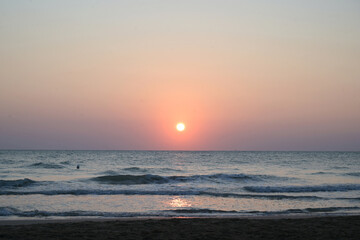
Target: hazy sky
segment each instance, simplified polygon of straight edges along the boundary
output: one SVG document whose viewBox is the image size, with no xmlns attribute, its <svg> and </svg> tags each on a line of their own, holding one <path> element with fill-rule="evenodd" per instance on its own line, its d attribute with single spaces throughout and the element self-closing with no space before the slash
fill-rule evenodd
<svg viewBox="0 0 360 240">
<path fill-rule="evenodd" d="M 176 0 L 82 1 L 25 1 L 1 0 L 0 5 L 0 149 L 116 149 L 187 150 L 360 150 L 360 0 L 304 0 L 248 1 Z M 180 121 L 186 123 L 186 131 L 177 133 L 175 126 Z"/>
</svg>

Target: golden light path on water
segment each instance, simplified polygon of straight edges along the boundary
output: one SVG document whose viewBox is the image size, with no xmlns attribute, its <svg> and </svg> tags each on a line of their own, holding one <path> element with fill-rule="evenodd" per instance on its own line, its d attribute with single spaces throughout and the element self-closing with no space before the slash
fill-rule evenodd
<svg viewBox="0 0 360 240">
<path fill-rule="evenodd" d="M 188 201 L 179 197 L 176 197 L 174 198 L 169 202 L 170 206 L 175 207 L 190 207 L 193 205 Z"/>
</svg>

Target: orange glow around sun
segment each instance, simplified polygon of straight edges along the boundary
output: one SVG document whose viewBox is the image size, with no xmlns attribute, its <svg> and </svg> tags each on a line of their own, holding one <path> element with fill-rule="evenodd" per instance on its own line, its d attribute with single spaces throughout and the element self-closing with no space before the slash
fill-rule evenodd
<svg viewBox="0 0 360 240">
<path fill-rule="evenodd" d="M 185 124 L 183 123 L 178 123 L 176 126 L 177 131 L 181 132 L 185 130 Z"/>
</svg>

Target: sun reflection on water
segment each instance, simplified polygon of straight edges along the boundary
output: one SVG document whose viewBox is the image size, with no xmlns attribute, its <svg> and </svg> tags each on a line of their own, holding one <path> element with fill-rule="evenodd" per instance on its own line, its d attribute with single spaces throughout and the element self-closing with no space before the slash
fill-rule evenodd
<svg viewBox="0 0 360 240">
<path fill-rule="evenodd" d="M 190 207 L 192 206 L 190 202 L 186 200 L 179 197 L 175 197 L 168 203 L 173 207 Z"/>
</svg>

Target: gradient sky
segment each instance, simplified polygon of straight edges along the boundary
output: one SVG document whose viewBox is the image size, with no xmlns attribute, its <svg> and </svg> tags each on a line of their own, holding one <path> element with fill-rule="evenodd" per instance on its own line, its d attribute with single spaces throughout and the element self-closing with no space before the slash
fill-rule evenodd
<svg viewBox="0 0 360 240">
<path fill-rule="evenodd" d="M 360 0 L 316 0 L 234 1 L 227 0 L 99 1 L 24 1 L 2 0 L 0 4 L 0 149 L 91 149 L 194 150 L 360 150 Z M 175 126 L 181 120 L 188 127 L 183 133 L 176 132 Z"/>
</svg>

